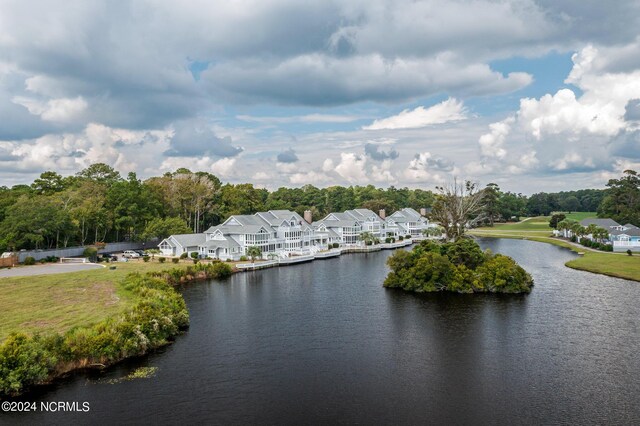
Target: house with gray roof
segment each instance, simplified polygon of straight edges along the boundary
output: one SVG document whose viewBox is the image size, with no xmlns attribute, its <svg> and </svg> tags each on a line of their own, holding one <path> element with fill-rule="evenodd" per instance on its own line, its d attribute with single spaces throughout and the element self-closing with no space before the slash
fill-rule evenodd
<svg viewBox="0 0 640 426">
<path fill-rule="evenodd" d="M 401 236 L 409 235 L 413 238 L 420 238 L 423 236 L 423 232 L 429 227 L 429 220 L 412 208 L 404 208 L 395 212 L 386 219 L 387 225 L 387 229 L 394 232 L 397 235 L 403 235 Z"/>
<path fill-rule="evenodd" d="M 199 245 L 205 242 L 205 235 L 200 233 L 198 234 L 179 234 L 173 235 L 161 241 L 158 247 L 163 254 L 169 256 L 180 256 L 185 252 L 189 257 L 192 252 L 199 252 Z"/>
<path fill-rule="evenodd" d="M 620 225 L 615 221 L 609 218 L 588 218 L 580 221 L 580 225 L 586 227 L 592 224 L 607 230 L 609 234 L 609 240 L 613 246 L 613 251 L 617 251 L 619 252 L 629 250 L 635 251 L 640 250 L 640 228 L 632 224 L 628 223 L 624 225 Z M 587 235 L 588 238 L 593 239 L 592 235 Z"/>
</svg>

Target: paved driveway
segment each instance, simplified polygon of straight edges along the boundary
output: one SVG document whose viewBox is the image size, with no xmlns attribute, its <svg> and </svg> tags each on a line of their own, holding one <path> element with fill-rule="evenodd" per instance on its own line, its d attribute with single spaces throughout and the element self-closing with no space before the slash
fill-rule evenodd
<svg viewBox="0 0 640 426">
<path fill-rule="evenodd" d="M 102 268 L 102 266 L 95 264 L 86 264 L 78 263 L 79 264 L 68 263 L 64 264 L 57 263 L 53 264 L 48 264 L 28 266 L 24 266 L 8 269 L 0 269 L 0 279 L 6 277 L 32 276 L 37 275 L 43 275 L 64 273 L 81 271 L 98 268 Z"/>
</svg>

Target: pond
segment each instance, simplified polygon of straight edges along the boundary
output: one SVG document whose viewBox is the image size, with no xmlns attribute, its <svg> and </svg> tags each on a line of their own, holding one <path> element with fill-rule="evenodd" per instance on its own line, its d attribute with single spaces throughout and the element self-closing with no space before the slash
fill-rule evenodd
<svg viewBox="0 0 640 426">
<path fill-rule="evenodd" d="M 294 266 L 233 275 L 228 281 L 190 284 L 181 289 L 191 313 L 191 328 L 172 345 L 155 354 L 123 363 L 100 374 L 77 375 L 27 397 L 31 400 L 90 402 L 90 412 L 4 415 L 0 419 L 26 424 L 167 423 L 288 423 L 435 424 L 594 423 L 640 423 L 640 331 L 639 326 L 640 284 L 565 268 L 564 263 L 576 255 L 565 249 L 530 241 L 480 239 L 482 247 L 512 256 L 535 277 L 535 285 L 530 295 L 498 295 L 416 294 L 382 288 L 387 269 L 384 262 L 391 252 L 356 254 Z M 153 377 L 117 381 L 139 367 L 155 367 Z"/>
</svg>

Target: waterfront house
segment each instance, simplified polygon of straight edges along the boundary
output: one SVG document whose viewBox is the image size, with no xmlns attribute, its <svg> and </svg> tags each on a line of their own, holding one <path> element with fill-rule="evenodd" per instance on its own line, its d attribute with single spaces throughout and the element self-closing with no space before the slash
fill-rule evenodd
<svg viewBox="0 0 640 426">
<path fill-rule="evenodd" d="M 186 252 L 188 256 L 193 252 L 199 252 L 199 246 L 205 242 L 205 235 L 200 233 L 201 234 L 179 234 L 173 235 L 161 241 L 158 247 L 162 254 L 169 256 L 179 256 Z"/>
<path fill-rule="evenodd" d="M 607 230 L 609 234 L 609 242 L 612 243 L 614 251 L 625 251 L 629 249 L 634 250 L 640 250 L 640 228 L 630 223 L 622 225 L 609 218 L 588 218 L 580 221 L 580 226 L 587 227 L 592 224 Z M 587 235 L 586 237 L 593 240 L 593 236 Z"/>
<path fill-rule="evenodd" d="M 324 218 L 312 224 L 314 229 L 317 232 L 326 232 L 332 242 L 336 242 L 342 245 L 354 245 L 358 243 L 360 234 L 364 231 L 360 221 L 347 213 L 330 213 Z"/>
<path fill-rule="evenodd" d="M 392 233 L 398 236 L 404 236 L 409 235 L 413 238 L 420 238 L 423 236 L 423 232 L 429 227 L 429 221 L 414 209 L 410 208 L 404 208 L 395 212 L 386 219 L 389 237 Z"/>
</svg>

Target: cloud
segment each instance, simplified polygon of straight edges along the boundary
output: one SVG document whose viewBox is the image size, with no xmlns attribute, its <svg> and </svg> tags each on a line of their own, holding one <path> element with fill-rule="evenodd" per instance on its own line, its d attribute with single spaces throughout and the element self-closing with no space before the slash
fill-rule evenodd
<svg viewBox="0 0 640 426">
<path fill-rule="evenodd" d="M 170 149 L 164 152 L 164 156 L 175 157 L 188 157 L 205 156 L 232 157 L 236 156 L 242 152 L 244 148 L 233 146 L 231 138 L 227 137 L 221 138 L 217 137 L 213 131 L 207 124 L 200 120 L 189 120 L 174 125 L 174 134 L 170 142 Z"/>
<path fill-rule="evenodd" d="M 341 161 L 335 168 L 335 172 L 348 182 L 353 183 L 364 183 L 368 181 L 367 173 L 365 169 L 366 163 L 366 157 L 353 153 L 346 153 L 344 152 L 340 154 Z"/>
<path fill-rule="evenodd" d="M 331 114 L 306 114 L 308 115 L 281 116 L 283 117 L 264 116 L 237 115 L 236 118 L 243 121 L 260 123 L 265 124 L 278 124 L 301 123 L 347 123 L 363 119 L 359 116 Z"/>
<path fill-rule="evenodd" d="M 609 48 L 587 45 L 572 56 L 574 65 L 565 82 L 575 85 L 582 93 L 578 95 L 571 88 L 563 88 L 552 94 L 546 94 L 538 98 L 525 98 L 520 100 L 520 107 L 514 116 L 490 125 L 490 131 L 479 138 L 480 150 L 483 158 L 501 163 L 501 168 L 513 172 L 581 173 L 599 170 L 610 170 L 617 156 L 635 156 L 638 151 L 635 147 L 638 123 L 634 118 L 638 117 L 637 106 L 640 95 L 640 69 L 628 69 L 620 64 L 621 53 L 640 48 L 637 40 L 625 49 L 619 47 Z"/>
<path fill-rule="evenodd" d="M 302 185 L 311 184 L 316 185 L 324 183 L 331 181 L 330 177 L 324 173 L 312 170 L 307 172 L 301 172 L 292 174 L 289 178 L 289 182 L 293 184 L 297 184 Z"/>
<path fill-rule="evenodd" d="M 365 146 L 365 154 L 374 160 L 378 161 L 391 160 L 398 158 L 399 154 L 396 150 L 392 149 L 386 152 L 381 150 L 380 149 L 379 145 L 371 143 L 367 143 Z"/>
<path fill-rule="evenodd" d="M 88 106 L 87 102 L 81 97 L 72 99 L 66 98 L 52 99 L 45 102 L 33 98 L 17 96 L 11 100 L 16 104 L 20 105 L 26 108 L 31 114 L 40 116 L 44 121 L 59 122 L 64 123 L 76 120 L 85 112 Z"/>
<path fill-rule="evenodd" d="M 295 152 L 292 148 L 289 148 L 289 149 L 285 151 L 278 154 L 277 157 L 277 161 L 281 163 L 294 163 L 298 161 L 299 161 L 299 159 Z"/>
<path fill-rule="evenodd" d="M 422 105 L 412 110 L 404 110 L 397 115 L 382 119 L 376 120 L 370 125 L 363 128 L 367 130 L 394 129 L 409 129 L 425 127 L 431 125 L 463 120 L 467 118 L 467 112 L 462 101 L 458 101 L 452 97 L 440 103 L 425 109 Z"/>
<path fill-rule="evenodd" d="M 414 158 L 409 163 L 407 168 L 404 172 L 404 177 L 411 182 L 420 182 L 424 183 L 428 182 L 433 183 L 440 183 L 445 181 L 445 176 L 438 172 L 437 168 L 433 166 L 442 162 L 433 158 L 430 152 L 417 153 Z"/>
<path fill-rule="evenodd" d="M 218 160 L 211 164 L 210 169 L 214 174 L 219 175 L 223 177 L 229 177 L 233 175 L 235 170 L 236 160 L 235 158 L 223 158 Z"/>
<path fill-rule="evenodd" d="M 499 159 L 504 159 L 508 152 L 503 147 L 506 138 L 509 134 L 511 128 L 511 124 L 515 121 L 515 117 L 510 117 L 500 122 L 490 124 L 490 132 L 483 135 L 479 138 L 479 143 L 482 156 L 487 157 L 491 157 Z"/>
</svg>

